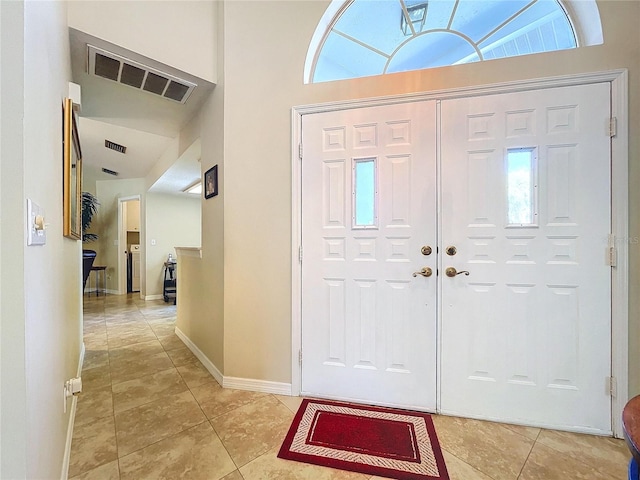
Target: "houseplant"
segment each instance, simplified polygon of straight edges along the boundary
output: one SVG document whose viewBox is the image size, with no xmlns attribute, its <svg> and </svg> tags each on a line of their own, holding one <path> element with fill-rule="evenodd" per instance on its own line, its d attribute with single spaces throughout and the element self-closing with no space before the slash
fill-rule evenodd
<svg viewBox="0 0 640 480">
<path fill-rule="evenodd" d="M 95 214 L 97 213 L 97 207 L 99 206 L 99 202 L 96 196 L 89 192 L 82 192 L 82 242 L 91 242 L 98 239 L 98 235 L 94 233 L 86 233 L 89 227 Z"/>
<path fill-rule="evenodd" d="M 82 242 L 91 242 L 98 239 L 98 235 L 94 233 L 88 233 L 87 231 L 90 225 L 99 205 L 98 198 L 89 192 L 82 192 Z M 96 256 L 96 251 L 87 249 L 83 249 L 83 290 L 88 278 Z"/>
</svg>

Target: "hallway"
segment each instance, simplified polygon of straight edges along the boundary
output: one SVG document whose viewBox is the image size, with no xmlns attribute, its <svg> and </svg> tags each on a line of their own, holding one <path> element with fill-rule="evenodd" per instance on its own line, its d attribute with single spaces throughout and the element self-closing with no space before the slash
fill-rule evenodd
<svg viewBox="0 0 640 480">
<path fill-rule="evenodd" d="M 223 389 L 175 334 L 175 306 L 158 301 L 143 301 L 133 295 L 84 297 L 84 341 L 86 350 L 82 375 L 83 391 L 78 400 L 68 478 L 101 480 L 134 479 L 208 479 L 215 480 L 304 479 L 341 480 L 379 478 L 277 459 L 276 454 L 300 402 L 299 398 L 227 389 Z M 589 480 L 624 480 L 629 455 L 623 440 L 619 440 L 434 415 L 434 421 L 451 480 L 550 480 L 571 478 Z"/>
</svg>

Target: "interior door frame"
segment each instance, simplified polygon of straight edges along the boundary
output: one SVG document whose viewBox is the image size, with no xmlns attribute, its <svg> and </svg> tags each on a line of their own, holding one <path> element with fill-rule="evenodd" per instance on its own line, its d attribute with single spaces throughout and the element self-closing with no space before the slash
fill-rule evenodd
<svg viewBox="0 0 640 480">
<path fill-rule="evenodd" d="M 611 200 L 611 230 L 617 258 L 616 267 L 612 269 L 611 295 L 612 343 L 611 374 L 614 378 L 612 392 L 612 428 L 614 436 L 622 438 L 622 411 L 628 399 L 628 241 L 628 217 L 629 213 L 628 196 L 628 73 L 626 69 L 526 80 L 403 95 L 298 106 L 292 108 L 291 160 L 292 164 L 292 219 L 291 264 L 292 268 L 291 313 L 292 320 L 291 375 L 291 395 L 298 396 L 301 390 L 302 358 L 302 231 L 301 204 L 302 200 L 301 161 L 303 154 L 302 141 L 302 115 L 428 100 L 439 100 L 560 87 L 610 82 L 611 86 L 611 116 L 616 119 L 615 131 L 611 137 L 611 177 L 612 181 Z M 439 393 L 440 363 L 440 338 L 438 342 L 437 390 Z M 441 333 L 441 315 L 438 311 L 438 332 Z"/>
<path fill-rule="evenodd" d="M 126 209 L 126 203 L 130 201 L 139 201 L 139 208 L 141 208 L 141 195 L 137 194 L 137 195 L 126 196 L 118 198 L 118 283 L 118 294 L 127 294 L 127 288 L 126 282 L 127 276 L 127 259 L 122 247 L 126 245 L 126 218 L 127 214 Z M 142 277 L 143 273 L 141 271 L 141 287 L 143 282 Z M 140 288 L 140 295 L 142 299 L 142 288 Z"/>
</svg>

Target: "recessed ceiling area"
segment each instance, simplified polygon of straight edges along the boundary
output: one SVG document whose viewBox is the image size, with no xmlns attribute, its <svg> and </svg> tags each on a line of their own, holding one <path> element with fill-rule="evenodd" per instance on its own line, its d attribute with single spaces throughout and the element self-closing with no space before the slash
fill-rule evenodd
<svg viewBox="0 0 640 480">
<path fill-rule="evenodd" d="M 106 168 L 119 173 L 117 179 L 132 178 L 144 178 L 170 144 L 173 138 L 132 129 L 81 116 L 78 127 L 83 155 L 83 167 L 98 169 Z M 105 146 L 105 140 L 128 147 L 124 154 Z M 115 178 L 104 174 L 104 179 L 113 179 Z"/>
<path fill-rule="evenodd" d="M 175 194 L 194 196 L 184 191 L 189 187 L 192 186 L 201 179 L 201 166 L 200 162 L 201 150 L 201 142 L 199 138 L 188 148 L 183 153 L 163 174 L 149 189 L 149 192 L 158 193 Z M 182 188 L 176 191 L 176 185 L 182 185 Z"/>
<path fill-rule="evenodd" d="M 197 113 L 216 85 L 197 77 L 70 27 L 69 32 L 73 82 L 81 86 L 81 107 L 78 127 L 83 155 L 83 167 L 97 180 L 145 178 L 179 133 Z M 194 160 L 193 152 L 178 159 L 152 187 L 152 191 L 186 194 L 182 191 L 200 177 L 199 152 Z M 96 52 L 116 62 L 111 67 L 117 67 L 115 81 L 94 73 Z M 126 147 L 124 154 L 105 147 L 105 141 Z M 119 173 L 117 177 L 102 172 L 103 168 Z M 140 87 L 133 85 L 136 74 L 140 79 Z M 89 64 L 93 54 L 93 65 Z"/>
</svg>

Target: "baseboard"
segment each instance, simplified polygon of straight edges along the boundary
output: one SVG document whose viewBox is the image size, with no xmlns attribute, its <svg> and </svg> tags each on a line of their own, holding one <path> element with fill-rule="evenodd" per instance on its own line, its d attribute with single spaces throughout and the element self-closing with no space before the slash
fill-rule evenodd
<svg viewBox="0 0 640 480">
<path fill-rule="evenodd" d="M 222 385 L 224 388 L 228 388 L 242 390 L 246 390 L 258 392 L 275 394 L 280 395 L 291 396 L 292 389 L 290 383 L 285 383 L 261 380 L 233 377 L 225 377 Z"/>
<path fill-rule="evenodd" d="M 143 298 L 145 301 L 152 300 L 159 300 L 164 298 L 162 294 L 158 294 L 154 295 L 147 295 Z M 140 296 L 142 297 L 142 295 Z"/>
<path fill-rule="evenodd" d="M 233 377 L 225 377 L 218 369 L 198 347 L 176 326 L 175 331 L 176 334 L 194 354 L 222 387 L 226 388 L 259 392 L 290 396 L 292 395 L 292 388 L 290 383 L 283 383 L 270 381 Z"/>
<path fill-rule="evenodd" d="M 69 468 L 71 450 L 77 403 L 78 398 L 73 395 L 69 418 L 65 446 L 61 476 L 61 480 L 67 480 Z M 83 341 L 79 357 L 78 367 L 76 377 L 80 377 L 81 376 L 85 353 L 85 346 Z"/>
<path fill-rule="evenodd" d="M 86 295 L 90 297 L 94 296 L 98 296 L 113 295 L 118 295 L 119 291 L 118 290 L 108 289 L 99 289 L 100 295 L 96 294 L 97 290 L 94 288 L 85 288 L 83 292 L 83 296 Z"/>
<path fill-rule="evenodd" d="M 188 337 L 176 326 L 175 331 L 176 334 L 194 354 L 211 374 L 220 385 L 224 387 L 224 379 L 222 374 L 216 366 L 210 360 Z"/>
</svg>

